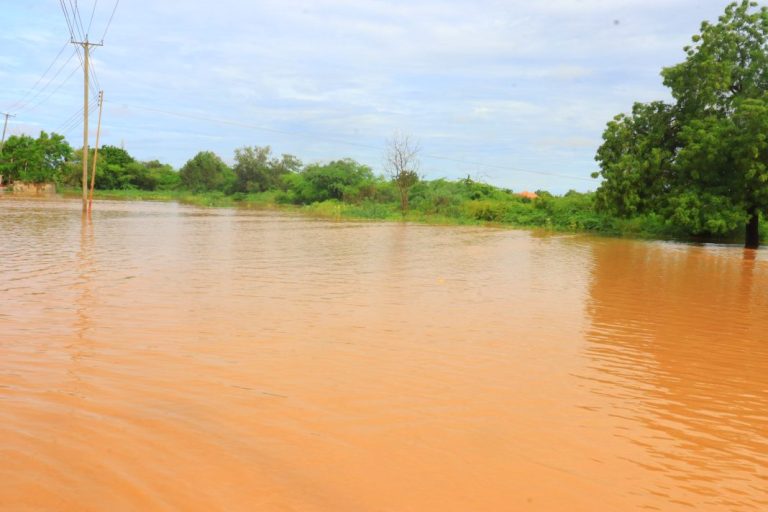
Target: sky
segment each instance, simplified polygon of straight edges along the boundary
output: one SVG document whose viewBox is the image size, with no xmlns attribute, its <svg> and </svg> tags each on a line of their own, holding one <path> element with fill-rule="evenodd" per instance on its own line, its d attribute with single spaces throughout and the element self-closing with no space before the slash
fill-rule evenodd
<svg viewBox="0 0 768 512">
<path fill-rule="evenodd" d="M 89 41 L 105 43 L 93 50 L 92 61 L 98 85 L 105 95 L 101 143 L 122 146 L 138 159 L 164 161 L 178 168 L 199 151 L 211 150 L 231 164 L 235 147 L 270 145 L 275 154 L 290 153 L 306 163 L 352 158 L 382 173 L 387 141 L 397 134 L 408 136 L 420 146 L 420 174 L 429 179 L 466 177 L 519 191 L 545 189 L 554 192 L 594 190 L 599 183 L 589 175 L 598 168 L 593 159 L 606 123 L 616 114 L 629 111 L 634 102 L 670 99 L 659 74 L 662 68 L 684 60 L 683 49 L 704 20 L 716 20 L 726 6 L 725 0 L 405 0 L 216 0 L 64 0 L 65 6 L 76 6 Z M 0 111 L 17 115 L 9 120 L 8 133 L 37 135 L 40 130 L 64 133 L 73 146 L 82 146 L 83 74 L 59 0 L 0 0 Z M 90 115 L 91 146 L 95 139 L 96 111 Z"/>
</svg>

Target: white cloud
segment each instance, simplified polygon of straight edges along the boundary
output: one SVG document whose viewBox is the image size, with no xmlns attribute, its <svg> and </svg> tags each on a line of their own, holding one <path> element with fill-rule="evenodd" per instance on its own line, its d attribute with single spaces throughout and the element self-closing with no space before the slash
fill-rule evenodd
<svg viewBox="0 0 768 512">
<path fill-rule="evenodd" d="M 94 64 L 108 100 L 106 143 L 119 144 L 122 138 L 139 158 L 167 158 L 178 166 L 205 145 L 227 157 L 238 144 L 268 144 L 306 158 L 331 159 L 351 155 L 377 168 L 381 162 L 381 151 L 327 141 L 339 139 L 368 146 L 382 144 L 395 128 L 411 132 L 429 152 L 498 166 L 513 162 L 528 168 L 586 174 L 605 122 L 618 112 L 630 109 L 632 102 L 666 97 L 658 75 L 659 68 L 681 60 L 683 46 L 705 18 L 713 19 L 723 9 L 722 0 L 552 0 L 544 3 L 515 0 L 264 0 L 257 2 L 218 0 L 215 4 L 179 0 L 121 2 L 103 47 L 95 52 Z M 6 73 L 0 95 L 0 109 L 16 100 L 43 71 L 68 34 L 60 11 L 50 1 L 32 0 L 6 7 L 7 31 L 1 36 L 6 46 L 0 66 L 15 73 Z M 47 127 L 56 126 L 79 109 L 80 83 L 75 80 L 26 120 Z M 548 188 L 565 190 L 576 184 L 496 169 L 491 173 L 499 183 L 514 188 Z M 238 121 L 239 127 L 121 108 L 121 104 L 192 113 L 202 117 Z M 466 174 L 467 166 L 445 161 L 424 166 L 446 175 Z M 92 32 L 100 37 L 113 6 L 99 3 Z M 8 36 L 28 31 L 27 39 Z"/>
</svg>

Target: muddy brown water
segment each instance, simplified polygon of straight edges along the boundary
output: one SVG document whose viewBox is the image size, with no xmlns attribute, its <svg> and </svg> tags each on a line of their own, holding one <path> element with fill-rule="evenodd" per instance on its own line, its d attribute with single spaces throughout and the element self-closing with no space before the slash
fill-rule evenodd
<svg viewBox="0 0 768 512">
<path fill-rule="evenodd" d="M 494 229 L 329 221 L 280 212 L 197 208 L 170 203 L 98 202 L 92 222 L 82 222 L 78 201 L 17 199 L 0 196 L 0 510 L 81 511 L 185 510 L 192 511 L 731 511 L 768 510 L 768 256 L 734 247 L 617 240 Z"/>
</svg>

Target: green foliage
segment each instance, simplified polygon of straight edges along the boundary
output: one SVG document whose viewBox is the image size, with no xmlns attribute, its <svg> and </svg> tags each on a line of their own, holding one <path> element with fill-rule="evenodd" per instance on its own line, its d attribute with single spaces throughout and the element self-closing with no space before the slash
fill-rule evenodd
<svg viewBox="0 0 768 512">
<path fill-rule="evenodd" d="M 112 165 L 115 165 L 123 167 L 135 162 L 136 161 L 125 149 L 109 145 L 103 145 L 99 150 L 98 159 L 102 161 L 107 162 Z"/>
<path fill-rule="evenodd" d="M 734 102 L 741 99 L 762 97 L 768 87 L 768 10 L 765 6 L 755 10 L 758 4 L 748 0 L 742 0 L 728 5 L 717 23 L 702 22 L 699 33 L 692 37 L 693 44 L 684 48 L 686 55 L 686 61 L 662 70 L 665 85 L 670 88 L 683 118 L 695 118 L 711 114 L 729 116 Z"/>
<path fill-rule="evenodd" d="M 631 115 L 619 115 L 607 125 L 597 157 L 603 182 L 597 192 L 596 206 L 601 211 L 627 218 L 652 214 L 660 215 L 669 226 L 691 235 L 718 236 L 729 235 L 768 208 L 768 37 L 768 9 L 745 0 L 730 4 L 716 24 L 702 23 L 700 34 L 693 36 L 693 45 L 685 48 L 687 60 L 662 71 L 664 82 L 670 88 L 675 101 L 671 106 L 660 102 L 635 105 Z"/>
<path fill-rule="evenodd" d="M 288 174 L 298 172 L 302 165 L 300 160 L 291 155 L 283 154 L 281 158 L 271 157 L 271 148 L 267 146 L 263 147 L 254 146 L 235 149 L 235 165 L 233 169 L 236 176 L 235 191 L 244 193 L 259 192 L 279 188 L 283 185 L 283 177 Z"/>
<path fill-rule="evenodd" d="M 148 169 L 149 178 L 153 184 L 153 188 L 150 190 L 177 190 L 181 184 L 181 178 L 178 172 L 175 171 L 171 165 L 163 164 L 156 160 L 144 162 L 144 166 Z"/>
<path fill-rule="evenodd" d="M 704 192 L 688 191 L 676 195 L 670 198 L 669 211 L 667 217 L 670 223 L 694 235 L 706 234 L 727 235 L 745 223 L 746 217 L 744 209 L 738 205 L 734 205 L 728 198 L 723 196 Z"/>
<path fill-rule="evenodd" d="M 455 181 L 441 179 L 430 181 L 420 181 L 413 186 L 410 195 L 413 208 L 431 214 L 455 217 L 465 214 L 472 218 L 479 220 L 497 221 L 497 216 L 492 215 L 488 212 L 483 213 L 482 210 L 489 204 L 480 202 L 475 206 L 468 207 L 465 203 L 469 201 L 478 201 L 487 200 L 506 201 L 512 199 L 519 200 L 518 196 L 514 196 L 509 192 L 468 178 Z"/>
<path fill-rule="evenodd" d="M 62 135 L 41 131 L 37 139 L 26 135 L 12 136 L 6 141 L 0 154 L 0 172 L 3 176 L 4 181 L 13 181 L 18 180 L 36 183 L 54 181 L 65 168 L 65 163 L 72 153 L 72 149 Z"/>
<path fill-rule="evenodd" d="M 657 209 L 664 200 L 668 187 L 663 179 L 668 175 L 674 158 L 677 143 L 673 119 L 673 107 L 662 102 L 655 102 L 648 104 L 635 104 L 630 115 L 619 114 L 608 124 L 603 136 L 604 142 L 598 150 L 596 158 L 601 168 L 600 175 L 605 179 L 597 192 L 596 205 L 600 210 L 624 217 Z"/>
<path fill-rule="evenodd" d="M 156 160 L 145 162 L 139 162 L 124 149 L 112 146 L 106 145 L 98 149 L 95 189 L 100 190 L 174 190 L 180 188 L 180 175 L 169 165 L 163 164 Z M 76 150 L 58 180 L 62 184 L 77 187 L 81 186 L 82 172 L 82 150 Z M 89 165 L 90 170 L 95 154 L 95 150 L 90 150 Z"/>
<path fill-rule="evenodd" d="M 371 169 L 350 159 L 345 159 L 323 164 L 310 164 L 299 173 L 286 176 L 285 180 L 292 202 L 303 204 L 325 201 L 329 199 L 344 200 L 351 202 L 357 202 L 375 197 L 377 184 Z"/>
<path fill-rule="evenodd" d="M 180 177 L 182 185 L 187 189 L 195 192 L 214 191 L 226 191 L 231 190 L 236 180 L 236 176 L 228 166 L 214 153 L 209 151 L 202 151 L 198 153 L 183 166 L 180 171 Z"/>
</svg>

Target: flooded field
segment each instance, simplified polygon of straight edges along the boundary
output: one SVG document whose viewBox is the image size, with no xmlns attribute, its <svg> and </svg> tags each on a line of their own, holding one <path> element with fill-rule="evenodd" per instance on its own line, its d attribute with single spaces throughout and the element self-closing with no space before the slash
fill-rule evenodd
<svg viewBox="0 0 768 512">
<path fill-rule="evenodd" d="M 173 203 L 98 202 L 91 224 L 82 220 L 78 201 L 0 199 L 0 510 L 113 511 L 157 510 L 214 511 L 768 511 L 768 256 L 738 248 L 619 240 L 492 229 L 324 221 L 281 212 L 194 208 Z"/>
</svg>

